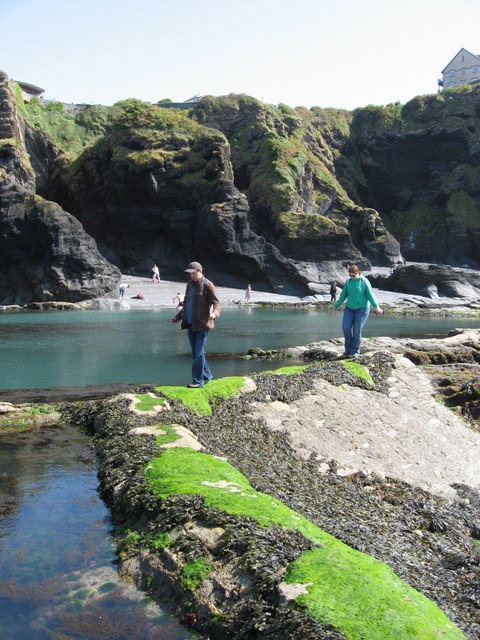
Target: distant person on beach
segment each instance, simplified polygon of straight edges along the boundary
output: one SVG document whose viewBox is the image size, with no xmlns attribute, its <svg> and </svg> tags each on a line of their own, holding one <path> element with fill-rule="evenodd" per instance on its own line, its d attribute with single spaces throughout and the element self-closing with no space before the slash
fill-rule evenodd
<svg viewBox="0 0 480 640">
<path fill-rule="evenodd" d="M 368 279 L 361 275 L 359 267 L 352 263 L 348 268 L 349 277 L 345 283 L 339 299 L 334 305 L 332 309 L 332 314 L 346 301 L 343 318 L 342 326 L 345 342 L 345 352 L 342 357 L 349 357 L 354 359 L 360 355 L 360 347 L 363 328 L 368 318 L 370 311 L 370 305 L 374 306 L 375 313 L 380 315 L 384 312 L 379 306 Z"/>
<path fill-rule="evenodd" d="M 204 276 L 202 264 L 196 262 L 191 262 L 185 271 L 190 274 L 190 281 L 187 285 L 184 298 L 184 311 L 181 328 L 187 329 L 192 355 L 192 382 L 186 385 L 190 388 L 201 388 L 210 381 L 213 377 L 205 357 L 205 345 L 210 330 L 214 328 L 215 319 L 219 317 L 221 308 L 214 284 Z"/>
<path fill-rule="evenodd" d="M 182 292 L 177 292 L 177 294 L 173 299 L 173 303 L 176 304 L 177 308 L 183 307 L 184 303 L 184 295 L 180 293 Z"/>
<path fill-rule="evenodd" d="M 129 289 L 131 285 L 128 283 L 121 283 L 119 287 L 119 295 L 120 299 L 124 299 L 125 292 L 128 287 Z"/>
<path fill-rule="evenodd" d="M 252 301 L 251 300 L 252 289 L 250 284 L 248 284 L 245 293 L 245 303 L 248 304 Z"/>
<path fill-rule="evenodd" d="M 152 282 L 160 282 L 160 274 L 159 269 L 156 263 L 155 263 L 152 268 Z"/>
<path fill-rule="evenodd" d="M 337 282 L 335 281 L 331 284 L 330 291 L 331 301 L 336 301 L 337 289 Z"/>
</svg>

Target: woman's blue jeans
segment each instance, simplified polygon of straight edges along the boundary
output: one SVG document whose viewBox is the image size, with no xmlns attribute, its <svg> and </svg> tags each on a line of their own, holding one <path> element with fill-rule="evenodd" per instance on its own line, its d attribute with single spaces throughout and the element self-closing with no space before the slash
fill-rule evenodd
<svg viewBox="0 0 480 640">
<path fill-rule="evenodd" d="M 193 383 L 203 386 L 212 379 L 212 375 L 205 357 L 204 347 L 210 330 L 206 329 L 198 331 L 193 331 L 190 324 L 188 327 L 188 337 L 190 342 L 192 354 L 192 379 Z"/>
<path fill-rule="evenodd" d="M 345 340 L 345 353 L 351 355 L 359 355 L 363 328 L 368 318 L 370 311 L 370 306 L 367 307 L 353 310 L 346 307 L 344 311 L 342 326 Z"/>
</svg>

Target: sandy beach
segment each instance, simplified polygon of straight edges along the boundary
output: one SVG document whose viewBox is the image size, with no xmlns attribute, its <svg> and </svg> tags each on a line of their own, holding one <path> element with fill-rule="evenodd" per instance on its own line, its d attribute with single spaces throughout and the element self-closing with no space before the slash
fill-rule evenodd
<svg viewBox="0 0 480 640">
<path fill-rule="evenodd" d="M 128 309 L 149 309 L 163 307 L 175 308 L 176 304 L 174 300 L 178 292 L 184 293 L 188 278 L 182 282 L 163 280 L 159 282 L 152 282 L 151 278 L 125 275 L 120 282 L 130 284 L 130 288 L 126 290 L 124 299 L 116 298 L 105 298 L 89 301 L 88 305 L 97 308 Z M 300 297 L 270 292 L 252 290 L 251 304 L 272 303 L 290 303 L 327 302 L 331 300 L 328 291 L 328 285 L 325 285 L 325 293 Z M 414 295 L 385 291 L 373 289 L 379 304 L 416 305 L 423 302 L 433 302 L 430 298 Z M 216 286 L 217 293 L 223 306 L 230 306 L 238 304 L 245 304 L 245 289 Z M 441 299 L 443 303 L 451 304 L 455 302 L 450 299 Z M 135 298 L 138 294 L 142 294 L 142 299 Z M 461 305 L 462 301 L 458 299 L 457 303 Z M 341 290 L 338 289 L 337 300 Z"/>
</svg>

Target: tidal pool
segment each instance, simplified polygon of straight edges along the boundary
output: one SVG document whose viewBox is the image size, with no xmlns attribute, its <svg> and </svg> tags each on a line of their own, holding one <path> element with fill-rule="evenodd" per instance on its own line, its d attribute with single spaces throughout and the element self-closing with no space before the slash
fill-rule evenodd
<svg viewBox="0 0 480 640">
<path fill-rule="evenodd" d="M 194 637 L 131 585 L 120 582 L 117 573 L 115 550 L 108 511 L 97 493 L 96 462 L 90 438 L 78 429 L 61 426 L 44 428 L 34 431 L 0 436 L 0 638 L 7 640 L 23 639 L 34 640 L 93 640 L 109 638 L 117 640 L 177 640 Z"/>
</svg>

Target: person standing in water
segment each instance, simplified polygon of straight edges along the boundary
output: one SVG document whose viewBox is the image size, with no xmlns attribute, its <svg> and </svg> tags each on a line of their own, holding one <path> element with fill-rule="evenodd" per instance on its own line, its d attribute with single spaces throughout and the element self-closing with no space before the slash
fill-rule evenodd
<svg viewBox="0 0 480 640">
<path fill-rule="evenodd" d="M 348 269 L 349 277 L 345 283 L 338 301 L 334 305 L 332 309 L 332 314 L 346 301 L 342 324 L 345 342 L 345 352 L 342 357 L 357 358 L 360 354 L 360 347 L 363 328 L 368 318 L 370 311 L 370 305 L 373 306 L 375 313 L 382 315 L 383 311 L 378 304 L 368 279 L 361 275 L 358 265 L 354 264 L 349 264 Z"/>
</svg>

